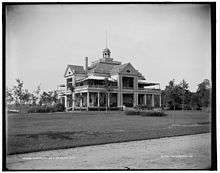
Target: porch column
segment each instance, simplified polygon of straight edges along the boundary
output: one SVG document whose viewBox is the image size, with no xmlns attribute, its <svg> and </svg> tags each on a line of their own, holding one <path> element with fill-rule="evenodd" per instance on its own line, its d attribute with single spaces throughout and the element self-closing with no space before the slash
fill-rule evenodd
<svg viewBox="0 0 220 173">
<path fill-rule="evenodd" d="M 98 92 L 98 107 L 100 107 L 100 101 L 99 103 L 100 97 L 100 92 Z"/>
<path fill-rule="evenodd" d="M 152 107 L 154 107 L 154 94 L 152 94 Z"/>
<path fill-rule="evenodd" d="M 144 94 L 144 104 L 145 106 L 147 102 L 146 101 L 146 94 Z"/>
<path fill-rule="evenodd" d="M 80 107 L 82 107 L 82 93 L 80 93 Z"/>
<path fill-rule="evenodd" d="M 75 93 L 73 93 L 72 96 L 72 110 L 74 110 L 75 106 Z"/>
<path fill-rule="evenodd" d="M 123 85 L 122 80 L 122 76 L 120 75 L 118 75 L 118 90 L 119 88 L 118 93 L 118 97 L 117 95 L 118 99 L 118 103 L 117 101 L 118 104 L 118 107 L 122 108 L 123 104 L 123 100 L 122 85 Z"/>
<path fill-rule="evenodd" d="M 107 106 L 110 107 L 110 93 L 107 93 Z"/>
<path fill-rule="evenodd" d="M 89 92 L 87 92 L 87 111 L 89 107 Z"/>
<path fill-rule="evenodd" d="M 121 95 L 120 97 L 121 93 L 122 92 L 118 92 L 117 95 L 117 106 L 120 107 L 121 107 L 121 99 L 120 101 Z"/>
<path fill-rule="evenodd" d="M 161 109 L 161 93 L 159 96 L 159 105 Z"/>
<path fill-rule="evenodd" d="M 133 106 L 137 106 L 138 104 L 138 95 L 139 94 L 135 93 L 133 95 L 134 99 L 133 97 L 134 101 Z"/>
<path fill-rule="evenodd" d="M 65 97 L 65 108 L 67 108 L 67 94 Z"/>
</svg>

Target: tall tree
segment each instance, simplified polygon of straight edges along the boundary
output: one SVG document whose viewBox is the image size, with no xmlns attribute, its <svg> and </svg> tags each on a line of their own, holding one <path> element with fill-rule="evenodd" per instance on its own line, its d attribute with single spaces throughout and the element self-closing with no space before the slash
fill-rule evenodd
<svg viewBox="0 0 220 173">
<path fill-rule="evenodd" d="M 21 103 L 22 105 L 23 91 L 23 81 L 19 80 L 21 79 L 16 79 L 17 84 L 13 87 L 13 94 L 15 99 L 15 103 L 20 105 Z"/>
<path fill-rule="evenodd" d="M 165 87 L 164 94 L 164 99 L 165 105 L 171 108 L 174 108 L 175 110 L 175 102 L 174 91 L 175 85 L 175 81 L 174 79 L 170 81 L 168 86 Z"/>
<path fill-rule="evenodd" d="M 40 86 L 39 84 L 32 94 L 32 103 L 35 105 L 40 103 L 41 93 L 42 91 Z"/>
<path fill-rule="evenodd" d="M 179 85 L 182 91 L 181 98 L 182 106 L 182 110 L 184 110 L 185 104 L 185 103 L 189 103 L 187 96 L 189 95 L 189 89 L 188 91 L 189 85 L 184 79 L 183 79 Z"/>
<path fill-rule="evenodd" d="M 182 108 L 183 110 L 186 104 L 188 105 L 190 101 L 191 93 L 188 88 L 188 83 L 184 80 L 182 80 L 180 84 L 175 84 L 175 80 L 174 79 L 170 81 L 168 86 L 166 86 L 165 90 L 163 92 L 163 101 L 167 107 L 168 106 L 170 109 L 174 109 L 174 110 Z"/>
<path fill-rule="evenodd" d="M 200 109 L 202 106 L 201 101 L 197 93 L 196 92 L 191 94 L 190 105 L 192 109 Z"/>
<path fill-rule="evenodd" d="M 13 94 L 13 90 L 9 88 L 6 88 L 6 101 L 7 105 L 10 105 L 14 100 Z"/>
<path fill-rule="evenodd" d="M 198 86 L 197 93 L 201 103 L 202 107 L 206 107 L 210 106 L 210 100 L 211 88 L 210 83 L 208 79 L 204 79 L 203 82 L 201 82 Z"/>
<path fill-rule="evenodd" d="M 29 103 L 31 96 L 31 92 L 30 94 L 28 90 L 23 88 L 24 84 L 23 81 L 19 80 L 21 79 L 16 79 L 16 83 L 17 82 L 15 86 L 14 86 L 12 90 L 13 90 L 13 96 L 15 104 L 15 105 L 19 106 L 20 112 L 21 114 L 23 107 L 23 105 L 27 104 L 28 103 Z"/>
</svg>

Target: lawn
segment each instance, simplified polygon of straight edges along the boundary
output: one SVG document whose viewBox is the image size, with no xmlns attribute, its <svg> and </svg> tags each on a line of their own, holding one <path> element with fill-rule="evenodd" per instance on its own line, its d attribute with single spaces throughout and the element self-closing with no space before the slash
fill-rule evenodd
<svg viewBox="0 0 220 173">
<path fill-rule="evenodd" d="M 156 117 L 128 116 L 121 112 L 116 111 L 114 112 L 89 112 L 67 113 L 35 114 L 26 114 L 22 115 L 16 114 L 11 114 L 7 115 L 7 154 L 12 154 L 21 153 L 64 148 L 84 146 L 87 145 L 95 145 L 108 143 L 157 138 L 172 136 L 192 134 L 205 133 L 210 131 L 210 114 L 206 112 L 194 111 L 167 111 L 168 116 L 162 117 Z"/>
</svg>

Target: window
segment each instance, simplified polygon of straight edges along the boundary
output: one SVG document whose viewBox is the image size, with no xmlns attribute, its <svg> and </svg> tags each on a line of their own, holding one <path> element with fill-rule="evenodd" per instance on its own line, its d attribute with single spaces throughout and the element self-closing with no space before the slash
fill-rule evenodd
<svg viewBox="0 0 220 173">
<path fill-rule="evenodd" d="M 67 89 L 69 89 L 72 84 L 72 78 L 67 78 Z"/>
<path fill-rule="evenodd" d="M 122 77 L 122 85 L 124 89 L 133 89 L 134 85 L 134 78 L 132 77 Z"/>
</svg>

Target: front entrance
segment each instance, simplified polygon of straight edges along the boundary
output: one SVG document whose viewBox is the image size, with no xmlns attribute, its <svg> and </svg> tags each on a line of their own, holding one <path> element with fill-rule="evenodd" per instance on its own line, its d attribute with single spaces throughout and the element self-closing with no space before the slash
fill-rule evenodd
<svg viewBox="0 0 220 173">
<path fill-rule="evenodd" d="M 134 94 L 122 94 L 123 96 L 123 105 L 127 107 L 133 107 L 134 103 Z"/>
</svg>

